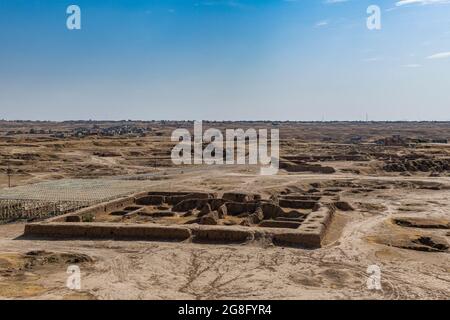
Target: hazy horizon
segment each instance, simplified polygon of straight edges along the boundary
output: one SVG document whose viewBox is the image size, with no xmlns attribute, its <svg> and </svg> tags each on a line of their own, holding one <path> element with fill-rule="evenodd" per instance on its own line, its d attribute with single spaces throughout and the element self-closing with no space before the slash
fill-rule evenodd
<svg viewBox="0 0 450 320">
<path fill-rule="evenodd" d="M 396 120 L 391 119 L 385 120 L 381 119 L 379 120 L 353 120 L 349 119 L 333 120 L 334 119 L 327 120 L 311 119 L 313 120 L 279 119 L 236 119 L 232 120 L 220 119 L 171 119 L 167 118 L 155 119 L 145 119 L 143 118 L 139 119 L 133 118 L 135 119 L 100 119 L 102 118 L 94 119 L 69 119 L 71 118 L 63 119 L 51 119 L 36 118 L 32 119 L 28 118 L 2 118 L 0 121 L 11 122 L 54 122 L 58 123 L 65 122 L 138 122 L 158 122 L 162 121 L 171 122 L 191 122 L 195 121 L 212 122 L 286 122 L 309 123 L 347 123 L 345 122 L 356 123 L 449 123 L 450 120 Z"/>
</svg>

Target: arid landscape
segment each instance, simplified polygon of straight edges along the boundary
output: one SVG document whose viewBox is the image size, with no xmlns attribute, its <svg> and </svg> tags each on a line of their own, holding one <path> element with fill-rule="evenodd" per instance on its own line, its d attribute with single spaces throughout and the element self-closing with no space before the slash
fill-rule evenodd
<svg viewBox="0 0 450 320">
<path fill-rule="evenodd" d="M 231 129 L 235 128 L 278 129 L 280 134 L 280 169 L 277 175 L 262 176 L 257 165 L 174 165 L 170 157 L 172 148 L 171 133 L 176 128 L 193 129 L 193 122 L 167 121 L 70 121 L 64 122 L 0 121 L 0 299 L 358 299 L 450 299 L 450 122 L 203 122 L 203 128 Z M 73 290 L 66 287 L 69 265 L 78 265 L 81 272 L 81 289 Z M 370 266 L 378 266 L 381 272 L 381 290 L 369 288 Z"/>
</svg>

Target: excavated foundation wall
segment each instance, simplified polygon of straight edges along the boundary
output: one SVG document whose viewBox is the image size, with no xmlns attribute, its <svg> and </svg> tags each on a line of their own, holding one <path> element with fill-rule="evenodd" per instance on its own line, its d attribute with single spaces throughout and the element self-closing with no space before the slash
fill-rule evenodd
<svg viewBox="0 0 450 320">
<path fill-rule="evenodd" d="M 317 201 L 321 197 L 309 198 L 284 197 L 278 200 L 291 208 L 304 207 L 315 209 L 308 214 L 303 216 L 296 211 L 286 212 L 279 206 L 266 200 L 262 200 L 257 196 L 228 195 L 224 198 L 215 198 L 216 194 L 208 193 L 180 193 L 158 192 L 146 192 L 118 199 L 83 209 L 39 223 L 30 223 L 25 226 L 25 236 L 30 237 L 63 239 L 68 238 L 91 239 L 128 239 L 170 241 L 212 242 L 227 243 L 246 243 L 262 239 L 272 241 L 275 245 L 292 246 L 311 248 L 319 248 L 334 214 L 334 206 L 321 206 Z M 252 213 L 261 209 L 265 219 L 261 226 L 232 226 L 210 225 L 162 225 L 155 223 L 148 224 L 80 222 L 80 217 L 87 214 L 98 214 L 116 211 L 139 203 L 155 205 L 171 203 L 174 211 L 183 211 L 201 208 L 208 203 L 213 211 L 224 207 L 228 215 L 237 215 L 243 212 Z M 286 221 L 271 220 L 281 215 L 287 219 Z M 287 221 L 295 218 L 299 221 Z M 238 200 L 248 202 L 234 202 Z"/>
</svg>

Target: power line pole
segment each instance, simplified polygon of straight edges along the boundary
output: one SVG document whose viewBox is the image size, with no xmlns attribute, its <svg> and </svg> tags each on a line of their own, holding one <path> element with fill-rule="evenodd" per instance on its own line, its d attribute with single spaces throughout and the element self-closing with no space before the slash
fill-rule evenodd
<svg viewBox="0 0 450 320">
<path fill-rule="evenodd" d="M 12 169 L 10 168 L 10 164 L 8 164 L 7 168 L 8 184 L 8 188 L 11 188 L 11 181 Z"/>
</svg>

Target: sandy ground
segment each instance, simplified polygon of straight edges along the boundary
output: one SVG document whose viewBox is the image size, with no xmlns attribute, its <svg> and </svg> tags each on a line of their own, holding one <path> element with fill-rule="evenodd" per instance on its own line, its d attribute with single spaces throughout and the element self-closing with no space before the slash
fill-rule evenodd
<svg viewBox="0 0 450 320">
<path fill-rule="evenodd" d="M 209 245 L 203 244 L 131 241 L 53 241 L 20 239 L 24 224 L 0 225 L 0 271 L 8 269 L 10 274 L 0 273 L 0 298 L 63 299 L 357 299 L 450 299 L 450 251 L 430 252 L 399 248 L 415 236 L 424 235 L 435 237 L 448 244 L 450 230 L 401 227 L 390 222 L 392 217 L 424 217 L 428 219 L 448 219 L 450 204 L 450 177 L 433 178 L 433 182 L 441 182 L 441 191 L 424 188 L 431 179 L 407 177 L 378 177 L 344 174 L 327 175 L 296 174 L 262 177 L 251 171 L 234 172 L 208 169 L 184 174 L 164 182 L 158 181 L 158 188 L 162 190 L 209 190 L 216 191 L 237 190 L 270 194 L 289 188 L 300 188 L 312 182 L 333 186 L 351 183 L 362 188 L 349 189 L 343 196 L 355 206 L 354 212 L 338 212 L 322 249 L 313 250 L 279 247 L 260 242 L 241 245 Z M 66 285 L 68 261 L 54 263 L 47 261 L 30 266 L 23 265 L 26 253 L 35 250 L 44 250 L 51 253 L 85 254 L 94 260 L 80 263 L 82 290 L 69 290 Z M 369 290 L 366 283 L 369 275 L 366 270 L 371 264 L 381 267 L 381 290 Z M 380 185 L 387 185 L 384 189 L 372 188 Z"/>
</svg>

